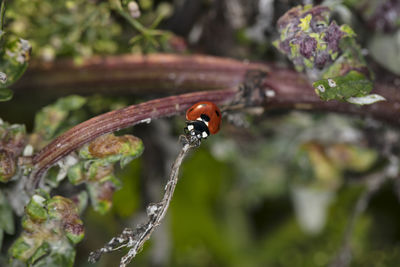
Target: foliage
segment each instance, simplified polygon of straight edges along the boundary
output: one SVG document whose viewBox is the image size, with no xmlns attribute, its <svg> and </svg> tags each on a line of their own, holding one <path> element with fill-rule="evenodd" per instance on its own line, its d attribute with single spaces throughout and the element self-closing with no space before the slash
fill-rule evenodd
<svg viewBox="0 0 400 267">
<path fill-rule="evenodd" d="M 112 203 L 113 192 L 121 187 L 121 182 L 114 176 L 114 164 L 119 162 L 122 168 L 132 160 L 141 155 L 144 149 L 142 141 L 136 137 L 128 135 L 122 136 L 106 135 L 98 138 L 89 144 L 80 149 L 79 154 L 79 162 L 68 169 L 68 176 L 69 180 L 74 186 L 84 182 L 87 186 L 91 202 L 95 210 L 102 214 L 107 213 L 111 207 Z"/>
<path fill-rule="evenodd" d="M 60 133 L 61 133 L 74 124 L 73 118 L 67 119 L 70 114 L 74 111 L 80 110 L 87 100 L 83 97 L 75 95 L 72 95 L 67 97 L 58 99 L 54 104 L 49 105 L 45 107 L 35 115 L 35 121 L 34 132 L 30 138 L 31 142 L 30 142 L 33 147 L 38 150 L 50 141 Z"/>
<path fill-rule="evenodd" d="M 113 192 L 121 187 L 121 183 L 114 173 L 117 165 L 123 167 L 142 153 L 144 148 L 142 141 L 138 138 L 131 135 L 117 136 L 110 134 L 99 138 L 84 146 L 74 155 L 69 156 L 48 172 L 46 180 L 46 187 L 42 188 L 40 192 L 32 197 L 25 209 L 22 223 L 24 230 L 9 251 L 13 260 L 10 266 L 19 266 L 21 261 L 38 267 L 46 264 L 64 266 L 72 266 L 75 258 L 75 246 L 83 237 L 83 224 L 76 216 L 86 208 L 89 198 L 94 209 L 103 215 L 111 209 Z M 89 98 L 74 95 L 58 99 L 55 103 L 45 107 L 36 114 L 33 133 L 27 134 L 23 125 L 11 125 L 5 121 L 0 124 L 0 131 L 2 148 L 0 160 L 1 182 L 23 182 L 30 172 L 29 164 L 21 169 L 17 162 L 18 157 L 32 155 L 33 151 L 41 148 L 59 134 L 90 115 L 89 110 L 99 110 L 99 103 L 102 109 L 112 107 L 119 107 L 123 104 L 118 101 L 110 101 L 97 96 Z M 14 234 L 14 222 L 11 208 L 8 203 L 13 188 L 12 184 L 0 190 L 0 237 L 5 233 Z M 57 196 L 50 198 L 47 192 L 59 186 L 67 175 L 72 185 L 86 184 L 87 189 L 77 193 L 69 194 L 68 198 Z M 12 201 L 17 201 L 18 197 L 24 198 L 25 194 L 11 196 Z M 81 109 L 86 105 L 86 112 Z"/>
<path fill-rule="evenodd" d="M 275 46 L 291 60 L 298 71 L 306 70 L 310 79 L 315 81 L 313 85 L 322 100 L 338 100 L 358 104 L 371 104 L 385 99 L 376 95 L 373 97 L 368 95 L 372 89 L 373 85 L 372 80 L 373 76 L 368 69 L 360 48 L 356 42 L 354 31 L 347 25 L 338 26 L 335 22 L 330 22 L 330 8 L 322 6 L 298 6 L 290 10 L 278 20 L 278 29 L 281 35 L 279 40 L 275 41 Z M 363 98 L 358 101 L 352 98 Z"/>
<path fill-rule="evenodd" d="M 400 23 L 400 19 L 398 15 L 400 14 L 400 4 L 398 1 L 384 0 L 365 0 L 359 1 L 349 0 L 345 0 L 344 3 L 346 5 L 357 10 L 363 19 L 364 22 L 366 22 L 367 26 L 375 31 L 380 32 L 385 32 L 389 33 L 399 29 Z"/>
<path fill-rule="evenodd" d="M 170 219 L 137 259 L 139 265 L 157 265 L 157 258 L 166 266 L 328 266 L 339 249 L 355 204 L 370 185 L 364 178 L 374 172 L 386 175 L 382 170 L 389 162 L 397 167 L 398 155 L 388 154 L 388 143 L 380 150 L 368 146 L 388 139 L 394 144 L 398 135 L 385 128 L 379 138 L 371 138 L 365 129 L 379 128 L 364 121 L 317 114 L 293 113 L 276 117 L 272 116 L 262 122 L 254 118 L 251 129 L 234 130 L 227 125 L 221 136 L 210 137 L 183 166 L 183 173 L 171 206 Z M 121 227 L 121 218 L 140 221 L 141 215 L 138 210 L 152 200 L 149 195 L 162 191 L 146 180 L 151 172 L 169 166 L 168 160 L 159 165 L 135 159 L 142 155 L 145 146 L 140 138 L 125 133 L 106 134 L 81 147 L 56 163 L 47 173 L 41 188 L 26 201 L 23 186 L 34 168 L 31 156 L 67 130 L 94 115 L 125 106 L 128 101 L 98 96 L 86 97 L 71 95 L 57 100 L 36 113 L 32 132 L 27 132 L 24 125 L 0 122 L 0 245 L 8 251 L 11 266 L 86 266 L 88 251 L 97 247 Z M 6 31 L 0 30 L 0 100 L 9 100 L 13 94 L 8 88 L 21 77 L 31 56 L 41 60 L 50 61 L 63 57 L 73 58 L 78 65 L 94 55 L 133 52 L 142 53 L 173 50 L 173 34 L 159 29 L 160 23 L 172 14 L 172 1 L 130 0 L 91 1 L 73 0 L 67 2 L 14 0 L 7 7 Z M 337 100 L 362 105 L 384 100 L 380 95 L 372 94 L 374 74 L 369 69 L 354 31 L 348 26 L 331 21 L 331 10 L 323 6 L 297 6 L 287 12 L 278 22 L 280 36 L 274 45 L 291 60 L 297 70 L 308 75 L 317 95 L 324 101 Z M 373 206 L 357 219 L 351 240 L 355 265 L 375 263 L 392 266 L 399 262 L 398 233 L 389 233 L 400 220 L 399 215 L 386 210 L 399 208 L 392 192 L 383 191 L 372 202 Z M 349 1 L 344 4 L 361 12 L 361 16 L 375 30 L 384 32 L 397 30 L 398 22 L 387 15 L 387 6 L 398 12 L 398 5 L 388 1 Z M 149 140 L 149 146 L 161 144 L 170 152 L 177 146 L 175 142 L 166 141 L 167 130 L 138 130 Z M 84 237 L 83 223 L 79 216 L 88 208 L 84 224 L 89 234 L 86 243 L 80 245 L 84 255 L 76 259 L 76 246 Z M 116 259 L 104 259 L 105 266 L 115 265 Z M 181 131 L 183 120 L 178 123 L 167 121 Z M 22 229 L 14 228 L 21 215 Z M 16 236 L 10 248 L 10 235 Z M 208 16 L 221 17 L 211 12 Z M 262 44 L 263 49 L 268 49 L 268 44 Z M 204 26 L 197 22 L 198 29 Z"/>
<path fill-rule="evenodd" d="M 73 266 L 75 255 L 75 251 L 74 246 L 82 240 L 84 236 L 83 222 L 80 220 L 77 207 L 71 200 L 60 196 L 55 196 L 51 198 L 48 196 L 34 195 L 26 207 L 26 213 L 22 219 L 22 226 L 24 230 L 19 237 L 9 249 L 11 259 L 10 266 L 21 266 L 20 261 L 32 266 Z"/>
<path fill-rule="evenodd" d="M 151 0 L 142 8 L 147 12 L 138 17 L 132 17 L 128 8 L 128 1 L 111 0 L 107 1 L 89 1 L 81 0 L 59 1 L 55 2 L 34 0 L 35 1 L 17 0 L 10 3 L 7 12 L 7 16 L 11 21 L 8 27 L 9 31 L 29 40 L 32 44 L 34 56 L 40 57 L 43 61 L 52 61 L 57 57 L 73 56 L 76 63 L 83 63 L 83 60 L 97 54 L 111 54 L 130 51 L 130 47 L 126 45 L 126 36 L 134 35 L 132 44 L 137 42 L 144 52 L 156 51 L 155 49 L 164 48 L 168 49 L 168 43 L 169 37 L 168 33 L 155 29 L 162 20 L 170 14 L 163 9 L 153 9 L 153 4 Z M 150 23 L 149 29 L 143 25 L 139 20 Z M 132 28 L 127 27 L 127 22 Z M 137 47 L 134 51 L 138 52 Z"/>
<path fill-rule="evenodd" d="M 0 190 L 0 249 L 1 249 L 3 242 L 3 238 L 5 233 L 11 235 L 15 234 L 15 223 L 13 215 L 13 212 L 11 207 L 3 193 Z"/>
<path fill-rule="evenodd" d="M 2 147 L 0 151 L 0 182 L 7 183 L 11 179 L 17 174 L 18 170 L 17 158 L 21 155 L 26 142 L 26 133 L 25 126 L 16 124 L 11 125 L 6 122 L 0 121 L 0 131 L 1 145 Z"/>
<path fill-rule="evenodd" d="M 31 41 L 34 55 L 39 55 L 46 61 L 52 60 L 57 56 L 75 56 L 77 60 L 82 57 L 88 57 L 96 53 L 113 53 L 117 51 L 118 45 L 115 39 L 121 32 L 121 26 L 117 24 L 111 15 L 109 4 L 105 1 L 100 2 L 79 0 L 50 2 L 46 1 L 12 1 L 7 11 L 7 15 L 11 21 L 9 26 L 9 30 L 22 37 Z"/>
<path fill-rule="evenodd" d="M 8 87 L 17 81 L 22 75 L 25 71 L 28 65 L 30 59 L 31 47 L 30 42 L 24 39 L 18 37 L 12 34 L 4 32 L 0 29 L 0 101 L 9 101 L 12 97 L 13 93 Z"/>
<path fill-rule="evenodd" d="M 139 13 L 136 17 L 129 13 L 132 7 L 127 0 L 122 3 L 118 0 L 98 1 L 71 0 L 64 2 L 41 1 L 37 0 L 31 1 L 23 0 L 11 1 L 6 8 L 5 0 L 1 2 L 0 53 L 0 101 L 11 100 L 13 93 L 8 87 L 18 80 L 27 68 L 32 51 L 34 57 L 38 57 L 45 61 L 52 61 L 57 57 L 73 56 L 76 64 L 82 64 L 85 59 L 97 54 L 114 54 L 118 52 L 126 52 L 130 50 L 137 52 L 153 52 L 161 50 L 169 51 L 174 50 L 173 37 L 170 33 L 156 29 L 160 22 L 171 14 L 171 8 L 167 3 L 153 10 L 153 1 L 142 1 L 147 12 L 143 15 Z M 125 40 L 123 36 L 132 35 L 132 29 L 128 28 L 115 17 L 113 11 L 120 15 L 135 31 L 129 45 L 123 45 Z M 137 19 L 141 19 L 150 24 L 149 29 Z M 8 20 L 4 31 L 5 16 Z"/>
</svg>

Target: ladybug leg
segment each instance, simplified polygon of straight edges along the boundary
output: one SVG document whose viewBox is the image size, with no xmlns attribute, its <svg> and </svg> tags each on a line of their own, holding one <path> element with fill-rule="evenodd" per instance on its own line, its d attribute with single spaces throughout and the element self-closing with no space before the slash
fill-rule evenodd
<svg viewBox="0 0 400 267">
<path fill-rule="evenodd" d="M 182 135 L 179 137 L 180 141 L 184 144 L 188 144 L 192 147 L 199 147 L 201 143 L 201 139 L 199 139 L 196 135 L 192 135 L 189 133 L 185 133 L 187 134 Z"/>
</svg>

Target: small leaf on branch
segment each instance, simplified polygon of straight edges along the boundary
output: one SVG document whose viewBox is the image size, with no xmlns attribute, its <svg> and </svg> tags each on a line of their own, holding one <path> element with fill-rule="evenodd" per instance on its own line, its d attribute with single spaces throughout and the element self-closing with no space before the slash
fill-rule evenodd
<svg viewBox="0 0 400 267">
<path fill-rule="evenodd" d="M 359 72 L 352 70 L 345 75 L 321 80 L 314 82 L 313 86 L 316 92 L 322 100 L 328 101 L 329 100 L 333 100 L 346 101 L 350 103 L 363 105 L 367 104 L 371 104 L 376 102 L 386 100 L 382 96 L 374 94 L 368 95 L 371 91 L 373 87 L 373 83 L 363 74 Z"/>
</svg>

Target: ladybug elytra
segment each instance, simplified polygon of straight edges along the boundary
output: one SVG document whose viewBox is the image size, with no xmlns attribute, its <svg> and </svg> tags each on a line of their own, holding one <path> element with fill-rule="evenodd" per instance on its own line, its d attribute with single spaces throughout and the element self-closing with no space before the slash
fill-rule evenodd
<svg viewBox="0 0 400 267">
<path fill-rule="evenodd" d="M 211 134 L 216 134 L 219 130 L 221 122 L 221 113 L 218 107 L 214 103 L 206 101 L 202 101 L 195 104 L 187 110 L 186 114 L 187 124 L 186 128 L 189 134 L 193 136 L 196 136 L 199 140 L 203 138 L 203 139 L 207 138 Z"/>
</svg>

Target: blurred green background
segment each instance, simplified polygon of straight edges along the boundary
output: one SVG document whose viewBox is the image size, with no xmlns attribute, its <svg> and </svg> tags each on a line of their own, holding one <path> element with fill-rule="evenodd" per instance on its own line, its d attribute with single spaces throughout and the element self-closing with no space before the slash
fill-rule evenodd
<svg viewBox="0 0 400 267">
<path fill-rule="evenodd" d="M 398 141 L 398 130 L 373 121 L 339 115 L 282 111 L 257 115 L 230 114 L 228 119 L 224 119 L 221 132 L 209 138 L 185 160 L 175 194 L 166 218 L 130 266 L 199 266 L 329 266 L 343 247 L 346 230 L 352 218 L 356 204 L 368 188 L 366 177 L 382 171 L 389 163 L 379 150 L 388 133 Z M 26 39 L 32 44 L 32 60 L 49 62 L 67 58 L 78 64 L 95 55 L 109 55 L 127 53 L 178 52 L 174 37 L 179 35 L 188 42 L 188 51 L 200 51 L 210 54 L 246 59 L 285 61 L 270 44 L 277 34 L 274 28 L 277 18 L 294 5 L 312 2 L 318 4 L 323 1 L 210 1 L 162 1 L 142 0 L 138 2 L 142 15 L 137 21 L 147 29 L 146 34 L 141 33 L 132 21 L 126 19 L 128 1 L 86 1 L 14 0 L 7 3 L 5 30 Z M 75 266 L 116 266 L 125 251 L 104 255 L 99 262 L 93 265 L 87 262 L 88 253 L 102 246 L 126 227 L 131 227 L 145 220 L 145 207 L 150 203 L 160 200 L 170 167 L 180 148 L 178 138 L 184 126 L 184 115 L 174 118 L 156 121 L 124 130 L 117 134 L 132 134 L 144 140 L 145 151 L 142 156 L 116 172 L 124 186 L 113 195 L 113 207 L 106 215 L 100 215 L 90 205 L 82 216 L 85 226 L 85 238 L 77 247 Z M 372 196 L 365 211 L 356 218 L 349 240 L 353 255 L 351 266 L 398 266 L 400 261 L 400 228 L 399 181 L 386 178 Z M 33 95 L 19 88 L 12 101 L 0 104 L 0 117 L 5 121 L 27 125 L 28 132 L 34 130 L 34 113 L 65 95 Z M 95 115 L 109 110 L 143 101 L 158 96 L 90 96 L 84 93 L 90 100 L 87 107 L 70 113 L 63 130 Z M 369 19 L 353 1 L 342 1 L 341 7 L 346 9 L 363 45 L 370 46 L 372 55 L 383 49 L 379 44 L 392 47 L 392 40 L 384 39 L 391 35 L 379 28 L 374 31 L 372 44 L 361 24 Z M 245 121 L 250 127 L 236 127 L 227 120 Z M 400 67 L 391 61 L 385 67 L 396 73 Z M 360 1 L 372 8 L 377 1 Z M 390 147 L 397 159 L 398 150 L 395 144 Z M 10 244 L 14 238 L 6 235 L 6 244 Z M 391 31 L 398 34 L 398 26 Z M 157 28 L 162 32 L 151 32 Z M 7 245 L 1 251 L 6 253 Z"/>
</svg>

